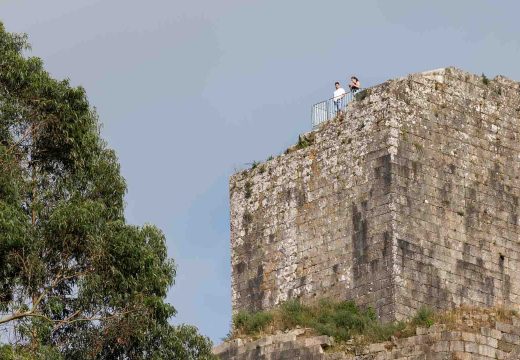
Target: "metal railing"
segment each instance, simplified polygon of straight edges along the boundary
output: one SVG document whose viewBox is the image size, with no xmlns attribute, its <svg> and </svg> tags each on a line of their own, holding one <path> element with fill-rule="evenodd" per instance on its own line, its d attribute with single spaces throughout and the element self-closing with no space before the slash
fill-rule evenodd
<svg viewBox="0 0 520 360">
<path fill-rule="evenodd" d="M 340 113 L 345 111 L 347 106 L 354 98 L 355 94 L 363 90 L 361 89 L 354 92 L 351 91 L 346 93 L 343 97 L 339 99 L 331 98 L 313 105 L 312 108 L 312 113 L 311 115 L 313 128 L 315 128 L 322 123 L 335 117 Z"/>
</svg>

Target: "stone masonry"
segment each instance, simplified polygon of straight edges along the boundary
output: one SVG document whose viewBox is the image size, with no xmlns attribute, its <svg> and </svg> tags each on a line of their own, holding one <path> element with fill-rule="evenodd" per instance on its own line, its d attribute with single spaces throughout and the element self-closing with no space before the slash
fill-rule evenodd
<svg viewBox="0 0 520 360">
<path fill-rule="evenodd" d="M 269 309 L 289 299 L 298 298 L 307 303 L 322 298 L 352 299 L 362 306 L 373 306 L 382 320 L 405 319 L 423 305 L 439 308 L 450 308 L 465 304 L 480 306 L 520 306 L 520 229 L 518 224 L 520 184 L 520 84 L 499 76 L 492 80 L 451 68 L 447 68 L 389 81 L 368 90 L 349 105 L 345 116 L 327 122 L 306 136 L 311 144 L 302 143 L 287 153 L 230 177 L 232 269 L 232 302 L 234 311 Z"/>
<path fill-rule="evenodd" d="M 364 345 L 345 345 L 335 348 L 333 339 L 327 336 L 315 336 L 307 329 L 297 329 L 275 335 L 268 335 L 256 340 L 244 339 L 237 339 L 222 344 L 214 348 L 213 352 L 220 360 L 283 360 L 287 359 L 314 360 L 469 360 L 489 360 L 493 359 L 510 360 L 520 360 L 520 322 L 516 316 L 512 321 L 482 321 L 486 314 L 474 314 L 468 313 L 462 322 L 458 322 L 450 325 L 442 324 L 435 325 L 429 328 L 417 328 L 414 336 L 399 338 L 393 337 L 391 341 Z"/>
</svg>

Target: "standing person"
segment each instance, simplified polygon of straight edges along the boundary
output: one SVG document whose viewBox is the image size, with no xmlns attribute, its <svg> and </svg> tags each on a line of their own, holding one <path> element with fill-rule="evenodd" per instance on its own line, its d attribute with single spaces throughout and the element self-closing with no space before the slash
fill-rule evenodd
<svg viewBox="0 0 520 360">
<path fill-rule="evenodd" d="M 344 89 L 341 87 L 339 82 L 335 82 L 335 89 L 333 97 L 334 104 L 336 109 L 336 113 L 340 113 L 341 111 L 343 99 L 344 98 L 346 93 Z"/>
<path fill-rule="evenodd" d="M 352 76 L 351 79 L 349 86 L 350 89 L 353 94 L 360 90 L 361 86 L 359 79 L 355 76 Z"/>
</svg>

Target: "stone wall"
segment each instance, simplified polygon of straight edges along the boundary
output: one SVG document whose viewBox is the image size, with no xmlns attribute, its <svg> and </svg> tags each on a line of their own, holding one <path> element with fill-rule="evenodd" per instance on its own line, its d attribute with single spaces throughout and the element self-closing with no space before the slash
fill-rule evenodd
<svg viewBox="0 0 520 360">
<path fill-rule="evenodd" d="M 491 81 L 451 68 L 390 80 L 372 89 L 348 107 L 346 116 L 327 122 L 307 136 L 314 139 L 313 144 L 261 164 L 254 169 L 235 174 L 230 181 L 232 268 L 232 299 L 234 311 L 268 309 L 290 298 L 312 301 L 317 298 L 354 299 L 359 305 L 373 305 L 383 320 L 407 317 L 423 304 L 441 308 L 465 304 L 492 306 L 497 304 L 520 305 L 518 201 L 520 168 L 520 85 L 501 76 Z"/>
<path fill-rule="evenodd" d="M 422 305 L 445 308 L 467 304 L 479 306 L 520 305 L 520 229 L 518 225 L 520 184 L 520 85 L 501 77 L 488 82 L 481 77 L 448 68 L 436 74 L 411 76 L 400 84 L 396 95 L 401 103 L 400 109 L 393 114 L 398 120 L 395 124 L 398 135 L 398 149 L 391 162 L 393 203 L 395 207 L 395 274 L 396 314 L 398 318 L 405 317 Z"/>
<path fill-rule="evenodd" d="M 303 329 L 298 329 L 275 335 L 266 336 L 254 341 L 246 339 L 238 339 L 218 345 L 213 351 L 220 360 L 275 360 L 290 359 L 313 360 L 417 360 L 435 359 L 456 360 L 484 360 L 493 359 L 516 360 L 520 359 L 520 322 L 517 317 L 509 321 L 489 321 L 489 314 L 478 314 L 464 316 L 463 321 L 448 325 L 444 324 L 435 325 L 429 328 L 417 328 L 415 336 L 400 338 L 394 338 L 390 341 L 365 345 L 352 345 L 334 346 L 333 340 L 326 336 L 313 336 L 309 330 Z"/>
<path fill-rule="evenodd" d="M 234 310 L 256 310 L 270 308 L 288 299 L 297 297 L 306 300 L 327 297 L 344 299 L 353 297 L 360 304 L 376 304 L 380 313 L 385 318 L 393 318 L 393 303 L 391 238 L 390 175 L 391 158 L 388 149 L 391 129 L 385 121 L 384 114 L 387 104 L 384 98 L 385 88 L 374 89 L 374 100 L 368 105 L 349 112 L 347 122 L 331 121 L 309 135 L 315 138 L 311 146 L 283 155 L 258 166 L 254 169 L 236 174 L 230 180 L 232 268 L 232 301 Z"/>
<path fill-rule="evenodd" d="M 213 349 L 213 353 L 221 360 L 231 360 L 290 359 L 323 359 L 324 348 L 332 344 L 332 339 L 327 336 L 308 336 L 306 329 L 298 329 L 275 335 L 266 336 L 256 341 L 245 341 L 241 339 L 237 339 L 221 344 Z"/>
</svg>

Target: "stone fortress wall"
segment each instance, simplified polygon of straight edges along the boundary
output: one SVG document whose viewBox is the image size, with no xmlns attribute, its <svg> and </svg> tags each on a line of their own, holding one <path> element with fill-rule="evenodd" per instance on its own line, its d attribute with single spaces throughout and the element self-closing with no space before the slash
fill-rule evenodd
<svg viewBox="0 0 520 360">
<path fill-rule="evenodd" d="M 233 175 L 230 180 L 232 267 L 232 302 L 234 311 L 269 309 L 293 297 L 309 302 L 322 298 L 353 299 L 360 305 L 372 305 L 382 320 L 402 319 L 411 315 L 422 305 L 445 308 L 466 304 L 481 306 L 520 305 L 520 229 L 518 225 L 518 201 L 520 190 L 520 84 L 501 77 L 490 80 L 452 68 L 447 68 L 389 81 L 370 89 L 347 107 L 346 120 L 337 119 L 327 122 L 306 136 L 314 140 L 311 145 L 275 158 L 248 170 Z"/>
<path fill-rule="evenodd" d="M 463 320 L 448 325 L 444 324 L 435 325 L 428 328 L 417 328 L 414 336 L 402 338 L 394 338 L 390 341 L 364 345 L 347 345 L 336 349 L 333 339 L 327 336 L 315 336 L 307 329 L 296 329 L 283 333 L 263 337 L 257 340 L 239 339 L 224 343 L 214 348 L 214 353 L 220 360 L 284 360 L 288 359 L 313 360 L 438 360 L 489 360 L 493 359 L 508 360 L 520 360 L 520 322 L 517 316 L 507 321 L 497 321 L 492 311 L 472 313 L 468 311 Z"/>
<path fill-rule="evenodd" d="M 394 213 L 394 269 L 396 317 L 400 319 L 424 304 L 439 308 L 446 308 L 468 304 L 485 307 L 520 305 L 520 236 L 518 200 L 520 195 L 520 85 L 500 76 L 493 81 L 452 69 L 446 69 L 437 75 L 413 76 L 402 82 L 398 90 L 399 99 L 405 104 L 393 114 L 397 118 L 398 142 L 397 151 L 392 160 L 392 186 Z"/>
</svg>

